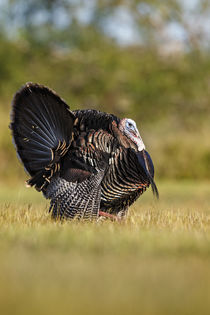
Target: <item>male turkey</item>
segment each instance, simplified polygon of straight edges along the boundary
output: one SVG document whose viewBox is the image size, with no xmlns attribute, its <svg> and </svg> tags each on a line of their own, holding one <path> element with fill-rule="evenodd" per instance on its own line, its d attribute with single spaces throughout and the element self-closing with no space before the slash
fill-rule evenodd
<svg viewBox="0 0 210 315">
<path fill-rule="evenodd" d="M 121 217 L 125 215 L 129 206 L 151 185 L 154 194 L 158 196 L 157 188 L 153 180 L 154 172 L 152 160 L 147 152 L 138 130 L 134 121 L 126 118 L 120 119 L 113 115 L 94 110 L 80 110 L 70 111 L 68 106 L 55 92 L 44 86 L 27 82 L 15 95 L 12 104 L 11 122 L 10 126 L 18 155 L 28 173 L 31 177 L 27 182 L 29 186 L 34 186 L 38 191 L 42 191 L 45 197 L 51 200 L 52 217 L 87 219 L 92 219 L 100 216 Z"/>
</svg>

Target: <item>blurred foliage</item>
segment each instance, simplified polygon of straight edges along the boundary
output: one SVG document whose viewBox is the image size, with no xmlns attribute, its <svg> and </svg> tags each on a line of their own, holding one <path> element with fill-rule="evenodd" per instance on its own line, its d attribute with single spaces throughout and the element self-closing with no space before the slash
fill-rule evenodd
<svg viewBox="0 0 210 315">
<path fill-rule="evenodd" d="M 194 16 L 198 20 L 209 14 L 209 1 L 199 1 L 193 9 L 189 10 L 178 0 L 165 1 L 109 0 L 92 1 L 54 0 L 37 1 L 10 0 L 0 3 L 0 113 L 1 117 L 0 132 L 0 167 L 1 181 L 23 179 L 25 175 L 17 162 L 8 127 L 10 104 L 15 91 L 28 80 L 49 86 L 65 99 L 72 109 L 81 108 L 95 108 L 121 116 L 128 116 L 136 120 L 155 165 L 158 177 L 171 178 L 210 178 L 209 116 L 210 112 L 210 58 L 207 35 L 202 23 L 195 28 L 190 17 Z M 134 34 L 134 41 L 124 46 L 114 35 L 115 27 L 121 28 L 121 17 L 126 16 L 130 18 Z M 174 23 L 184 34 L 181 42 L 167 35 L 167 31 Z"/>
</svg>

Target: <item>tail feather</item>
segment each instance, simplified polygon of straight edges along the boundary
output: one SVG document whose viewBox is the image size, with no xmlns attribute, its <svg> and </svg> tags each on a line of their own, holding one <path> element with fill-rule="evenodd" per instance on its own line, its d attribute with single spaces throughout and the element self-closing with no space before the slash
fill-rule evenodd
<svg viewBox="0 0 210 315">
<path fill-rule="evenodd" d="M 56 140 L 53 130 L 48 121 L 44 120 L 46 119 L 46 115 L 45 117 L 40 116 L 38 110 L 37 113 L 33 113 L 30 109 L 26 109 L 26 113 L 28 117 L 30 120 L 30 123 L 34 125 L 31 126 L 37 126 L 41 127 L 36 129 L 36 133 L 40 135 L 41 137 L 47 139 L 50 143 L 50 140 L 53 144 L 54 140 Z M 25 121 L 26 127 L 29 122 L 25 120 L 24 123 Z M 37 117 L 34 116 L 37 115 Z M 47 117 L 49 117 L 48 115 Z"/>
<path fill-rule="evenodd" d="M 75 116 L 69 109 L 68 105 L 54 92 L 48 88 L 41 85 L 31 83 L 27 83 L 15 95 L 12 103 L 11 122 L 10 126 L 18 155 L 26 170 L 34 179 L 29 180 L 29 184 L 34 185 L 38 190 L 42 189 L 49 180 L 49 176 L 52 177 L 53 171 L 60 168 L 54 164 L 59 163 L 60 157 L 65 154 L 71 143 L 72 138 L 73 126 Z"/>
</svg>

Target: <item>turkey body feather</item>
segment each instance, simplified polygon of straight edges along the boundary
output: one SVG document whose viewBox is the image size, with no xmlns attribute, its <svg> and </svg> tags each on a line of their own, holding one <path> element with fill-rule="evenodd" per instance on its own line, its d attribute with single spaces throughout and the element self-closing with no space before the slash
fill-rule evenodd
<svg viewBox="0 0 210 315">
<path fill-rule="evenodd" d="M 70 111 L 68 106 L 55 92 L 44 86 L 27 82 L 15 95 L 12 103 L 11 122 L 10 127 L 18 156 L 30 177 L 27 183 L 43 193 L 45 197 L 51 200 L 52 217 L 94 219 L 99 217 L 100 213 L 107 213 L 121 217 L 125 215 L 129 206 L 152 184 L 154 194 L 159 195 L 154 180 L 154 169 L 152 161 L 148 153 L 144 148 L 143 142 L 134 121 L 127 119 L 120 119 L 114 115 L 94 110 L 82 110 Z"/>
</svg>

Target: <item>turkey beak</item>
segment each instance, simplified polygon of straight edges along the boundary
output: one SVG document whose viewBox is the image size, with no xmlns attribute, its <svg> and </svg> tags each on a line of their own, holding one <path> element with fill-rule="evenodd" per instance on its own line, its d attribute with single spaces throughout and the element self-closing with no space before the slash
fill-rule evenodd
<svg viewBox="0 0 210 315">
<path fill-rule="evenodd" d="M 139 151 L 137 154 L 138 161 L 141 166 L 143 169 L 145 173 L 148 178 L 152 188 L 153 193 L 157 199 L 159 199 L 159 195 L 157 187 L 153 179 L 154 173 L 151 173 L 149 165 L 151 164 L 151 161 L 149 159 L 149 155 L 148 153 L 146 154 L 145 150 L 141 150 L 143 151 Z"/>
</svg>

